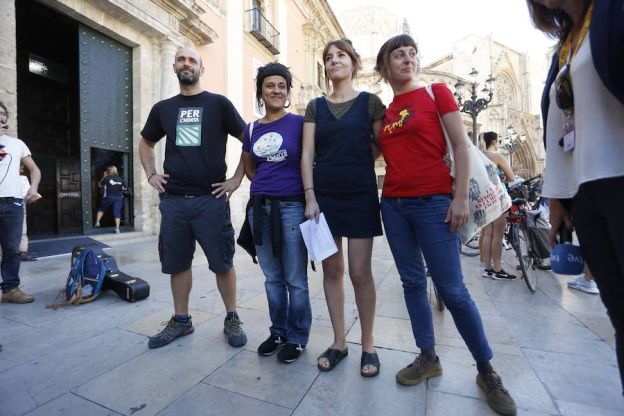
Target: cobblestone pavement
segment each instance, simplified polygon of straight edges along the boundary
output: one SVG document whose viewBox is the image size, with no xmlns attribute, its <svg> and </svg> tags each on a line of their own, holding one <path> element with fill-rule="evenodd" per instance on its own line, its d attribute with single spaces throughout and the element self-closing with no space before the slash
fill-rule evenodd
<svg viewBox="0 0 624 416">
<path fill-rule="evenodd" d="M 262 273 L 241 248 L 234 257 L 238 275 L 238 306 L 250 342 L 243 348 L 228 347 L 222 331 L 224 308 L 203 254 L 197 254 L 193 265 L 194 285 L 190 301 L 195 333 L 158 350 L 147 349 L 147 336 L 156 333 L 173 311 L 168 277 L 160 273 L 156 237 L 133 238 L 125 235 L 107 242 L 122 271 L 147 280 L 151 286 L 150 298 L 130 305 L 110 292 L 91 304 L 50 310 L 44 305 L 54 302 L 69 270 L 69 255 L 65 255 L 22 264 L 22 288 L 36 297 L 35 303 L 24 305 L 0 304 L 0 415 L 215 415 L 485 415 L 492 414 L 475 382 L 476 368 L 448 312 L 433 311 L 438 352 L 445 374 L 414 387 L 402 387 L 395 382 L 395 373 L 414 359 L 416 348 L 402 294 L 402 288 L 386 242 L 382 237 L 375 240 L 373 268 L 377 292 L 375 342 L 381 361 L 381 374 L 371 380 L 359 376 L 360 331 L 351 283 L 345 278 L 349 356 L 333 371 L 321 374 L 316 367 L 316 357 L 332 342 L 332 333 L 322 287 L 322 273 L 310 271 L 309 282 L 313 315 L 313 326 L 309 344 L 301 358 L 291 365 L 280 364 L 275 357 L 260 357 L 255 349 L 268 335 L 269 318 Z M 530 293 L 522 281 L 497 281 L 482 278 L 478 257 L 462 257 L 465 281 L 481 313 L 486 332 L 495 354 L 493 364 L 517 402 L 520 415 L 624 415 L 624 403 L 618 378 L 612 329 L 599 297 L 566 289 L 567 278 L 540 271 L 537 294 Z M 514 270 L 512 252 L 505 252 L 506 269 Z"/>
</svg>

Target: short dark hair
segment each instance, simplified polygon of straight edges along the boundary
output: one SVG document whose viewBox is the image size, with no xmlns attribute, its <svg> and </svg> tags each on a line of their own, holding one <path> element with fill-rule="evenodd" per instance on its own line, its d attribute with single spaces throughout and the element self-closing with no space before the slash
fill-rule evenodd
<svg viewBox="0 0 624 416">
<path fill-rule="evenodd" d="M 324 67 L 326 87 L 329 89 L 329 85 L 330 81 L 326 71 L 325 64 L 325 58 L 331 46 L 333 46 L 342 51 L 346 53 L 350 58 L 352 62 L 354 68 L 352 74 L 352 79 L 356 78 L 358 71 L 362 69 L 362 65 L 361 61 L 360 56 L 355 50 L 350 39 L 339 39 L 337 40 L 333 40 L 327 43 L 325 46 L 322 54 Z"/>
<path fill-rule="evenodd" d="M 389 55 L 395 50 L 401 47 L 408 46 L 413 47 L 418 54 L 418 46 L 412 37 L 406 34 L 402 34 L 393 37 L 386 41 L 381 47 L 377 55 L 375 68 L 374 69 L 384 81 L 389 81 L 389 73 L 388 69 L 389 63 Z"/>
<path fill-rule="evenodd" d="M 285 79 L 287 88 L 287 92 L 289 93 L 292 87 L 292 76 L 289 70 L 289 68 L 280 63 L 272 62 L 261 67 L 257 69 L 256 84 L 256 99 L 259 107 L 262 105 L 262 85 L 265 78 L 272 76 L 280 76 Z"/>
<path fill-rule="evenodd" d="M 7 106 L 5 105 L 3 101 L 0 101 L 0 107 L 2 107 L 6 113 L 8 118 L 9 112 Z"/>
<path fill-rule="evenodd" d="M 490 131 L 489 132 L 485 132 L 482 137 L 486 147 L 486 149 L 489 148 L 493 141 L 497 140 L 498 138 L 498 134 L 494 132 Z"/>
</svg>

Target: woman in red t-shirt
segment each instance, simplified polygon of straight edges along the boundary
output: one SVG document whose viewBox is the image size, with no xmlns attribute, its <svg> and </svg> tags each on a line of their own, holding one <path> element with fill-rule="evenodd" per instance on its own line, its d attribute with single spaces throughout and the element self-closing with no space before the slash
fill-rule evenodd
<svg viewBox="0 0 624 416">
<path fill-rule="evenodd" d="M 414 361 L 396 374 L 397 383 L 413 386 L 428 378 L 442 375 L 442 367 L 436 354 L 431 311 L 427 293 L 427 280 L 423 256 L 431 272 L 433 282 L 452 315 L 458 329 L 477 363 L 478 372 L 477 383 L 486 394 L 488 403 L 495 411 L 504 414 L 515 414 L 515 403 L 490 364 L 493 354 L 486 338 L 479 312 L 464 284 L 460 261 L 460 247 L 457 229 L 466 223 L 468 217 L 469 145 L 455 99 L 445 84 L 432 84 L 433 99 L 425 88 L 416 86 L 418 65 L 417 46 L 409 35 L 399 35 L 388 40 L 381 48 L 377 56 L 376 70 L 393 89 L 394 99 L 386 111 L 380 134 L 380 146 L 387 164 L 381 203 L 382 217 L 387 238 L 403 284 L 405 299 L 416 343 L 422 352 Z M 452 196 L 452 178 L 443 158 L 447 151 L 440 118 L 446 129 L 453 149 L 456 174 L 454 194 Z"/>
</svg>

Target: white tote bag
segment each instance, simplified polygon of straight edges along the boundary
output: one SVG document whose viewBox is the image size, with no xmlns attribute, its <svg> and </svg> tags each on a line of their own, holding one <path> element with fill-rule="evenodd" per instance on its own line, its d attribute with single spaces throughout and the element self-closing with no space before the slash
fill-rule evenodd
<svg viewBox="0 0 624 416">
<path fill-rule="evenodd" d="M 470 165 L 469 195 L 468 200 L 470 213 L 467 223 L 458 230 L 462 243 L 467 242 L 484 226 L 498 218 L 511 207 L 511 200 L 497 173 L 497 166 L 474 145 L 466 136 L 465 138 L 469 145 Z M 454 159 L 453 150 L 445 127 L 438 111 L 438 116 L 446 141 L 449 155 L 451 159 L 451 176 L 455 178 Z M 434 102 L 436 101 L 431 86 L 427 84 L 426 90 Z"/>
</svg>

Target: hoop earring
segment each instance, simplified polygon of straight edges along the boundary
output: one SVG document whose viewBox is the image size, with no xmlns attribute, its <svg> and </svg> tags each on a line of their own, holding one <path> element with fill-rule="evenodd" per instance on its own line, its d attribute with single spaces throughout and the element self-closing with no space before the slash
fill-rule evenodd
<svg viewBox="0 0 624 416">
<path fill-rule="evenodd" d="M 289 108 L 291 104 L 290 100 L 288 98 L 287 102 L 288 103 L 284 105 L 284 108 Z"/>
</svg>

